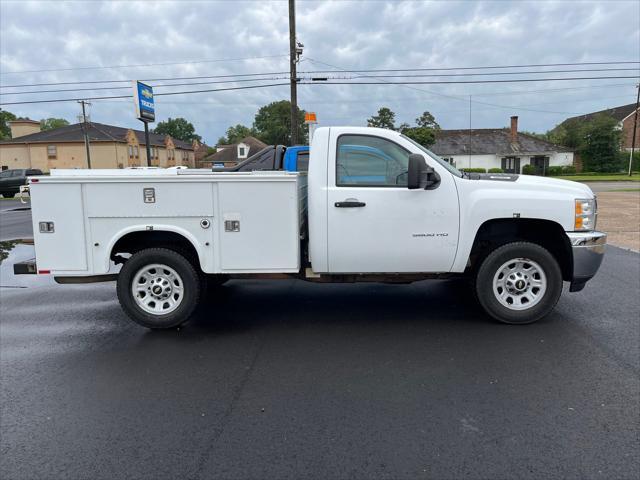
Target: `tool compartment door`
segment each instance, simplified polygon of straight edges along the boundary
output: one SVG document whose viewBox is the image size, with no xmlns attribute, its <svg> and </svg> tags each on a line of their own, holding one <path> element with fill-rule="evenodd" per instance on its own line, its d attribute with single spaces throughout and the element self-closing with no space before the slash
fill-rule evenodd
<svg viewBox="0 0 640 480">
<path fill-rule="evenodd" d="M 71 184 L 37 183 L 31 185 L 30 189 L 35 247 L 38 270 L 50 270 L 54 273 L 67 272 L 80 272 L 87 271 L 86 238 L 81 184 Z M 54 232 L 40 233 L 39 222 L 54 222 Z"/>
<path fill-rule="evenodd" d="M 272 272 L 290 273 L 299 271 L 300 266 L 299 257 L 300 256 L 298 186 L 294 176 L 287 181 L 271 181 L 219 182 L 218 187 L 218 203 L 219 211 L 218 220 L 220 264 L 222 272 L 231 273 Z"/>
</svg>

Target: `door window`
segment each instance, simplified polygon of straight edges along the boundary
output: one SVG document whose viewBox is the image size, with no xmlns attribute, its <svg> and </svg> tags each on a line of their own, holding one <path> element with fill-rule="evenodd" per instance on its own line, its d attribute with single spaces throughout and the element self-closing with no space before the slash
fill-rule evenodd
<svg viewBox="0 0 640 480">
<path fill-rule="evenodd" d="M 407 176 L 409 152 L 395 143 L 379 137 L 362 135 L 341 135 L 338 140 L 336 159 L 336 186 L 373 187 L 380 186 L 407 187 Z"/>
</svg>

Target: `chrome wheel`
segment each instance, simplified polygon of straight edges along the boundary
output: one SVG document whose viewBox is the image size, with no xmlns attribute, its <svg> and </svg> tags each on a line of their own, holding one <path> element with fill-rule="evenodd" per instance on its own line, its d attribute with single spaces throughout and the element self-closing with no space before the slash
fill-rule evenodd
<svg viewBox="0 0 640 480">
<path fill-rule="evenodd" d="M 135 274 L 131 286 L 132 293 L 137 305 L 146 312 L 155 315 L 163 315 L 171 312 L 178 308 L 184 297 L 184 285 L 182 279 L 178 273 L 172 268 L 162 264 L 151 264 L 143 267 Z"/>
<path fill-rule="evenodd" d="M 525 310 L 533 307 L 543 298 L 547 287 L 547 281 L 544 270 L 538 263 L 526 258 L 515 258 L 506 262 L 496 271 L 493 281 L 493 292 L 497 300 L 504 306 L 511 310 Z"/>
</svg>

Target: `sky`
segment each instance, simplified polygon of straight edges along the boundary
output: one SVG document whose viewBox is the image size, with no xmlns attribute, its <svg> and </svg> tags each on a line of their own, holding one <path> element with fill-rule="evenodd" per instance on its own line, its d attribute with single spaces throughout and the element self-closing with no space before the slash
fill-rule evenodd
<svg viewBox="0 0 640 480">
<path fill-rule="evenodd" d="M 120 95 L 130 94 L 129 84 L 95 84 L 101 88 L 118 86 L 126 89 L 12 95 L 8 92 L 87 88 L 94 84 L 23 88 L 10 85 L 61 82 L 148 79 L 289 71 L 288 1 L 0 1 L 0 103 L 28 100 Z M 585 62 L 640 62 L 640 0 L 620 1 L 340 1 L 296 1 L 297 40 L 305 44 L 298 71 L 334 70 L 338 76 L 347 76 L 338 69 L 447 68 Z M 383 105 L 396 112 L 396 123 L 412 123 L 425 109 L 431 112 L 443 129 L 507 127 L 511 115 L 518 115 L 521 130 L 545 132 L 566 118 L 635 101 L 637 79 L 619 79 L 473 84 L 391 85 L 298 85 L 299 107 L 316 112 L 320 125 L 361 125 Z M 156 97 L 156 121 L 184 116 L 209 145 L 214 145 L 230 124 L 251 125 L 257 109 L 270 102 L 289 98 L 289 87 L 285 86 Z M 93 100 L 90 111 L 92 121 L 140 129 L 131 99 Z M 61 116 L 74 123 L 81 108 L 76 102 L 2 106 L 16 115 L 36 119 Z M 488 77 L 492 79 L 581 76 L 640 76 L 639 64 L 617 65 L 627 71 Z M 156 87 L 154 92 L 224 88 L 262 83 L 244 82 L 167 88 Z M 270 83 L 287 83 L 286 74 L 269 75 Z M 441 80 L 453 77 L 430 77 L 417 80 Z M 437 73 L 465 73 L 464 69 Z M 301 79 L 319 75 L 300 73 Z M 529 70 L 554 70 L 550 67 Z"/>
</svg>

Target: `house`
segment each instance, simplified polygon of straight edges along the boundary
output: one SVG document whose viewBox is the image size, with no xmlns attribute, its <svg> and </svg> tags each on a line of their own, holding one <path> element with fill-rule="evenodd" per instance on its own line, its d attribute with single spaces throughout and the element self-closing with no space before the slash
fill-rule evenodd
<svg viewBox="0 0 640 480">
<path fill-rule="evenodd" d="M 621 150 L 631 151 L 633 140 L 633 135 L 635 116 L 635 112 L 638 110 L 636 102 L 631 104 L 625 105 L 603 110 L 587 114 L 569 118 L 560 124 L 555 128 L 561 128 L 566 125 L 577 122 L 589 122 L 600 115 L 605 115 L 615 119 L 618 123 L 618 127 L 622 130 Z M 638 124 L 635 131 L 636 139 L 636 150 L 640 145 L 640 111 L 639 114 Z"/>
<path fill-rule="evenodd" d="M 512 116 L 510 128 L 485 129 L 445 130 L 438 131 L 435 144 L 431 147 L 432 151 L 450 163 L 458 168 L 500 168 L 507 173 L 521 173 L 524 166 L 531 164 L 536 170 L 535 174 L 543 174 L 551 166 L 568 166 L 573 165 L 574 156 L 573 151 L 565 147 L 559 146 L 529 134 L 518 132 L 518 116 Z"/>
<path fill-rule="evenodd" d="M 226 167 L 235 165 L 239 162 L 248 158 L 268 146 L 266 144 L 254 137 L 248 136 L 236 144 L 220 145 L 216 146 L 216 153 L 206 156 L 201 162 L 203 167 L 208 166 L 222 166 Z"/>
<path fill-rule="evenodd" d="M 10 140 L 0 141 L 0 166 L 1 170 L 19 168 L 35 168 L 46 172 L 58 168 L 88 168 L 84 134 L 85 128 L 89 139 L 91 168 L 123 168 L 135 166 L 146 166 L 146 148 L 144 131 L 93 122 L 79 123 L 44 131 L 40 131 L 40 123 L 26 118 L 9 122 L 12 136 Z M 151 166 L 167 167 L 176 165 L 195 166 L 194 148 L 195 144 L 174 139 L 167 135 L 150 133 Z"/>
</svg>

